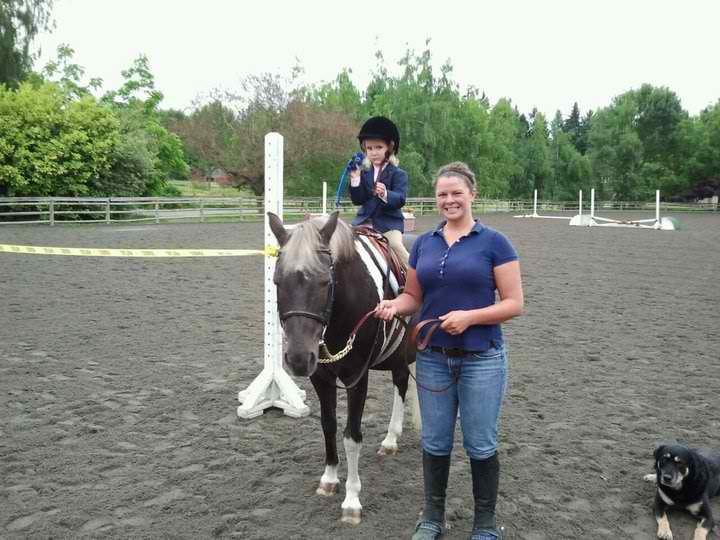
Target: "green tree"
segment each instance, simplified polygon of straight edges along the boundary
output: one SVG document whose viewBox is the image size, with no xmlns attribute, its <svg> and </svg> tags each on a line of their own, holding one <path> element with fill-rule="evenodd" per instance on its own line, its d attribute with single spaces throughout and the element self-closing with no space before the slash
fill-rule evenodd
<svg viewBox="0 0 720 540">
<path fill-rule="evenodd" d="M 85 69 L 77 64 L 73 62 L 74 50 L 69 45 L 61 44 L 57 49 L 55 59 L 48 62 L 38 74 L 34 74 L 29 79 L 41 81 L 44 80 L 57 83 L 62 88 L 69 99 L 79 98 L 93 95 L 93 92 L 99 90 L 102 85 L 102 80 L 98 78 L 92 78 L 86 83 L 84 83 Z"/>
<path fill-rule="evenodd" d="M 453 68 L 449 61 L 442 65 L 438 74 L 434 72 L 431 61 L 431 54 L 428 40 L 426 50 L 418 54 L 408 49 L 399 62 L 402 74 L 393 78 L 382 65 L 375 73 L 366 93 L 367 115 L 383 114 L 391 118 L 397 124 L 402 136 L 400 157 L 402 165 L 408 172 L 410 179 L 409 193 L 414 196 L 432 194 L 432 179 L 436 170 L 443 164 L 460 159 L 465 161 L 480 174 L 489 168 L 492 158 L 492 151 L 488 144 L 489 107 L 486 99 L 478 96 L 473 89 L 462 95 L 457 84 L 452 79 Z M 480 187 L 486 194 L 500 192 L 504 177 L 498 182 L 498 176 L 491 175 L 486 177 Z"/>
<path fill-rule="evenodd" d="M 529 196 L 532 189 L 536 189 L 540 192 L 544 191 L 552 175 L 552 164 L 549 144 L 547 123 L 543 114 L 535 110 L 531 115 L 531 124 L 525 140 L 524 151 L 524 172 L 529 190 L 525 193 L 518 193 L 518 195 L 522 195 Z"/>
<path fill-rule="evenodd" d="M 52 27 L 51 20 L 52 0 L 1 0 L 0 5 L 0 85 L 4 84 L 12 88 L 16 88 L 20 81 L 24 80 L 31 71 L 33 60 L 30 48 L 32 41 L 40 31 L 48 30 Z"/>
<path fill-rule="evenodd" d="M 635 200 L 651 198 L 657 188 L 667 197 L 686 189 L 688 182 L 686 171 L 687 150 L 683 142 L 683 128 L 688 118 L 675 94 L 666 88 L 657 88 L 644 84 L 639 90 L 632 90 L 615 98 L 611 106 L 599 111 L 593 116 L 589 139 L 593 171 L 600 183 L 604 196 Z"/>
<path fill-rule="evenodd" d="M 579 153 L 585 156 L 589 148 L 589 134 L 591 129 L 593 116 L 593 111 L 589 110 L 581 121 L 577 139 L 574 144 Z"/>
<path fill-rule="evenodd" d="M 683 153 L 688 156 L 685 162 L 685 175 L 689 180 L 686 188 L 681 194 L 697 198 L 705 198 L 720 193 L 720 100 L 705 109 L 697 117 L 686 120 L 682 125 L 682 139 Z"/>
<path fill-rule="evenodd" d="M 567 120 L 563 121 L 560 111 L 557 111 L 550 128 L 551 139 L 550 144 L 551 157 L 553 164 L 552 182 L 545 194 L 547 198 L 566 201 L 575 200 L 579 189 L 586 191 L 591 187 L 591 169 L 589 159 L 581 154 L 571 140 L 571 133 L 566 132 Z"/>
<path fill-rule="evenodd" d="M 35 87 L 25 82 L 16 91 L 0 88 L 0 117 L 4 120 L 0 124 L 0 182 L 11 196 L 80 196 L 92 194 L 92 184 L 109 172 L 112 166 L 113 151 L 121 140 L 117 118 L 107 108 L 100 105 L 90 96 L 70 102 L 60 87 L 48 82 Z"/>
<path fill-rule="evenodd" d="M 563 123 L 561 128 L 564 133 L 568 135 L 569 140 L 579 151 L 578 145 L 581 129 L 581 119 L 579 106 L 576 101 L 573 105 L 571 112 L 568 117 Z"/>
<path fill-rule="evenodd" d="M 96 190 L 104 195 L 120 194 L 130 196 L 179 195 L 178 191 L 167 182 L 171 179 L 186 179 L 190 172 L 184 153 L 184 146 L 179 137 L 163 127 L 159 107 L 164 95 L 155 88 L 155 83 L 148 59 L 145 55 L 140 55 L 127 70 L 122 71 L 124 81 L 119 89 L 107 92 L 102 99 L 115 113 L 119 119 L 123 142 L 116 147 L 111 172 L 95 185 Z"/>
<path fill-rule="evenodd" d="M 363 115 L 363 105 L 361 91 L 355 86 L 350 78 L 351 70 L 343 70 L 332 83 L 323 84 L 309 92 L 308 99 L 325 109 L 345 113 L 359 122 Z"/>
<path fill-rule="evenodd" d="M 516 142 L 520 135 L 521 126 L 517 112 L 508 99 L 500 99 L 492 108 L 489 113 L 487 134 L 484 139 L 483 150 L 481 154 L 478 178 L 481 185 L 481 191 L 485 196 L 501 198 L 507 196 L 511 191 L 511 186 L 517 185 L 517 180 L 523 176 L 523 168 L 516 153 Z M 482 189 L 482 185 L 487 183 L 489 187 L 486 191 Z"/>
</svg>

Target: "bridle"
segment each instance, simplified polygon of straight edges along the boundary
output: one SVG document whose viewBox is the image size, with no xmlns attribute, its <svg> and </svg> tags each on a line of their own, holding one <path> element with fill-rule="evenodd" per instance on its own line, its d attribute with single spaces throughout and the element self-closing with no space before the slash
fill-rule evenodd
<svg viewBox="0 0 720 540">
<path fill-rule="evenodd" d="M 300 316 L 316 320 L 323 325 L 321 343 L 323 343 L 326 330 L 329 323 L 332 307 L 334 301 L 335 287 L 336 286 L 335 279 L 334 265 L 332 259 L 331 251 L 326 248 L 322 248 L 315 251 L 321 254 L 327 254 L 330 258 L 329 270 L 330 276 L 330 283 L 325 306 L 320 314 L 302 310 L 290 310 L 279 314 L 280 321 L 283 323 L 289 318 L 295 316 Z"/>
<path fill-rule="evenodd" d="M 281 323 L 284 323 L 289 317 L 297 316 L 309 318 L 317 321 L 322 324 L 322 331 L 319 346 L 321 355 L 317 363 L 334 363 L 345 357 L 349 353 L 352 348 L 356 333 L 359 326 L 352 332 L 345 347 L 337 353 L 333 355 L 329 350 L 324 340 L 332 311 L 336 287 L 335 270 L 331 251 L 326 248 L 321 248 L 315 251 L 330 257 L 329 271 L 330 275 L 330 283 L 325 306 L 321 313 L 315 313 L 303 310 L 290 310 L 279 314 Z M 360 324 L 365 321 L 367 317 L 365 317 Z"/>
</svg>

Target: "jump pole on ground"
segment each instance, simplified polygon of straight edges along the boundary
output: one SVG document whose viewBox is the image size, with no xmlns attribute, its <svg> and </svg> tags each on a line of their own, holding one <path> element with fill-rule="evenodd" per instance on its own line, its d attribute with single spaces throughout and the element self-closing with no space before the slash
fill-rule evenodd
<svg viewBox="0 0 720 540">
<path fill-rule="evenodd" d="M 570 226 L 611 227 L 621 227 L 638 228 L 660 230 L 676 230 L 680 227 L 678 222 L 675 218 L 660 217 L 660 190 L 655 190 L 655 218 L 636 220 L 619 220 L 601 217 L 595 215 L 595 189 L 591 188 L 590 215 L 582 215 L 582 198 L 580 201 L 580 212 L 570 220 Z"/>
<path fill-rule="evenodd" d="M 297 418 L 309 415 L 309 407 L 304 403 L 306 394 L 284 370 L 282 360 L 282 334 L 277 307 L 277 295 L 273 277 L 275 269 L 276 257 L 266 254 L 264 260 L 264 367 L 262 371 L 246 389 L 239 392 L 238 397 L 241 404 L 237 409 L 238 416 L 242 418 L 251 418 L 261 415 L 267 407 L 276 407 L 282 409 L 286 415 Z M 265 212 L 271 211 L 283 219 L 283 137 L 277 133 L 268 133 L 265 138 Z M 264 238 L 264 245 L 269 246 L 278 244 L 269 226 L 267 215 L 265 215 Z"/>
</svg>

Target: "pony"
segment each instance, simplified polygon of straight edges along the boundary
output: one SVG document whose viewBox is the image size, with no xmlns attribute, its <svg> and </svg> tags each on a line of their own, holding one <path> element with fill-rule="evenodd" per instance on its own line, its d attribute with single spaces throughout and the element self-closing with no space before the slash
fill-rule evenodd
<svg viewBox="0 0 720 540">
<path fill-rule="evenodd" d="M 278 310 L 285 339 L 284 365 L 295 376 L 309 377 L 320 402 L 320 417 L 325 445 L 325 467 L 316 491 L 318 495 L 333 496 L 338 490 L 337 420 L 336 416 L 337 388 L 347 391 L 347 422 L 342 436 L 348 467 L 341 521 L 353 524 L 361 523 L 362 506 L 360 502 L 361 481 L 358 472 L 358 463 L 363 440 L 361 424 L 368 388 L 368 369 L 391 371 L 394 388 L 393 406 L 387 433 L 377 452 L 380 456 L 397 454 L 398 439 L 402 433 L 405 401 L 408 396 L 409 367 L 415 360 L 415 350 L 407 347 L 407 336 L 403 325 L 386 323 L 372 316 L 372 312 L 381 299 L 391 297 L 387 269 L 352 230 L 335 212 L 328 218 L 316 218 L 301 223 L 291 230 L 287 229 L 276 215 L 268 212 L 269 224 L 280 246 L 274 277 L 277 293 Z M 415 396 L 412 410 L 417 415 L 417 400 Z"/>
</svg>

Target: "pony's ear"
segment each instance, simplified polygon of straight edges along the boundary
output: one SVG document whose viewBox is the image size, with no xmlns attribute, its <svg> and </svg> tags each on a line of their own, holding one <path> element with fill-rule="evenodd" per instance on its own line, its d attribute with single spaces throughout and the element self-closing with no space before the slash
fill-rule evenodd
<svg viewBox="0 0 720 540">
<path fill-rule="evenodd" d="M 271 212 L 267 212 L 270 227 L 277 240 L 281 248 L 285 245 L 289 237 L 289 234 L 285 228 L 281 221 L 277 215 Z"/>
<path fill-rule="evenodd" d="M 336 228 L 338 220 L 339 212 L 340 211 L 336 210 L 330 216 L 327 221 L 324 225 L 319 232 L 324 244 L 328 245 L 330 244 L 330 240 Z"/>
</svg>

